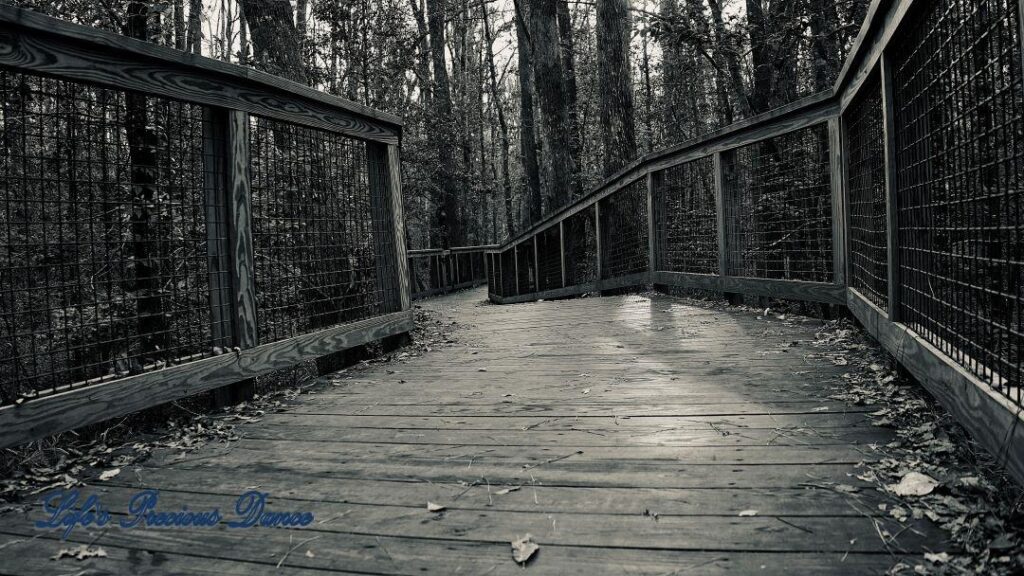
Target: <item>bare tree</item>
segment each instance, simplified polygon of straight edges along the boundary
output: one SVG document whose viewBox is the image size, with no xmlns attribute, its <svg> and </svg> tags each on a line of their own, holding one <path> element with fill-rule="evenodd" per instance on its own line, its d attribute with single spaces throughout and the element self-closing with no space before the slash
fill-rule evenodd
<svg viewBox="0 0 1024 576">
<path fill-rule="evenodd" d="M 631 27 L 630 0 L 597 0 L 597 18 L 598 78 L 599 92 L 604 175 L 610 176 L 630 162 L 636 154 L 636 145 L 632 80 L 629 58 L 629 44 Z"/>
</svg>

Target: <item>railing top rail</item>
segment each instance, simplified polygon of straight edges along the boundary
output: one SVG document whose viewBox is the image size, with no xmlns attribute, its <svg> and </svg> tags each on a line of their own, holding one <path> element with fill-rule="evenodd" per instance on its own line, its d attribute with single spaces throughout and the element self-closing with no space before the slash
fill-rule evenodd
<svg viewBox="0 0 1024 576">
<path fill-rule="evenodd" d="M 403 123 L 400 117 L 322 92 L 295 82 L 249 68 L 138 40 L 114 33 L 60 20 L 25 9 L 0 4 L 0 66 L 49 76 L 162 96 L 195 103 L 245 111 L 299 124 L 336 131 L 359 139 L 398 144 Z"/>
<path fill-rule="evenodd" d="M 444 249 L 438 248 L 412 249 L 407 251 L 408 257 L 419 256 L 453 254 L 468 253 L 481 251 L 486 252 L 493 252 L 500 249 L 500 245 L 494 244 L 488 245 L 476 245 L 452 247 Z"/>
</svg>

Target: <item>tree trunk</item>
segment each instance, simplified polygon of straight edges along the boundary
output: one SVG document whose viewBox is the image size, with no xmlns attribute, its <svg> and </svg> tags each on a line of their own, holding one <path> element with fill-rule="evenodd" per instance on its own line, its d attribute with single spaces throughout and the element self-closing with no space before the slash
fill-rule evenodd
<svg viewBox="0 0 1024 576">
<path fill-rule="evenodd" d="M 631 24 L 629 0 L 597 0 L 597 24 L 598 76 L 604 172 L 605 177 L 612 175 L 630 162 L 636 154 L 636 142 L 634 120 L 634 107 L 629 56 L 629 45 Z"/>
<path fill-rule="evenodd" d="M 496 110 L 500 132 L 501 180 L 505 213 L 505 218 L 508 238 L 512 238 L 515 228 L 510 170 L 510 143 L 508 126 L 498 88 L 496 68 L 494 61 L 493 40 L 486 4 L 482 4 L 486 51 L 489 68 L 491 99 Z"/>
<path fill-rule="evenodd" d="M 179 50 L 186 50 L 186 38 L 184 12 L 184 4 L 183 0 L 173 0 L 173 25 L 174 47 Z"/>
<path fill-rule="evenodd" d="M 520 90 L 520 139 L 524 174 L 526 182 L 527 202 L 531 223 L 539 221 L 542 213 L 539 167 L 537 157 L 534 117 L 533 92 L 534 92 L 531 70 L 531 42 L 526 17 L 530 7 L 522 0 L 514 0 L 516 11 L 515 22 L 517 31 Z"/>
<path fill-rule="evenodd" d="M 273 0 L 239 0 L 246 20 L 248 22 L 256 65 L 266 72 L 305 84 L 308 80 L 303 62 L 301 45 L 298 33 L 294 25 L 294 19 L 290 3 Z"/>
<path fill-rule="evenodd" d="M 559 35 L 557 27 L 556 4 L 559 0 L 534 0 L 531 10 L 531 31 L 533 43 L 533 68 L 543 124 L 542 135 L 551 177 L 547 202 L 547 210 L 552 211 L 568 203 L 571 192 L 572 159 L 570 155 L 570 121 L 562 74 L 562 64 L 559 52 Z"/>
<path fill-rule="evenodd" d="M 190 0 L 189 8 L 188 29 L 187 50 L 197 54 L 202 54 L 201 44 L 202 44 L 201 20 L 203 3 L 202 0 Z"/>
<path fill-rule="evenodd" d="M 728 39 L 723 19 L 721 5 L 719 0 L 707 0 L 712 16 L 714 26 L 717 51 L 721 60 L 725 60 L 728 73 L 728 84 L 733 97 L 733 102 L 740 112 L 742 116 L 747 117 L 751 115 L 752 108 L 743 81 L 739 59 L 739 52 L 735 45 Z M 732 108 L 725 105 L 722 109 L 724 123 L 730 125 L 733 121 Z M 724 87 L 725 83 L 719 74 L 719 82 Z"/>
<path fill-rule="evenodd" d="M 431 54 L 433 66 L 433 92 L 432 97 L 434 125 L 429 132 L 438 153 L 439 168 L 434 187 L 435 196 L 433 205 L 435 210 L 437 227 L 432 243 L 436 247 L 446 248 L 458 242 L 461 232 L 458 221 L 458 206 L 456 200 L 453 179 L 455 175 L 452 143 L 455 136 L 452 129 L 453 120 L 450 88 L 446 62 L 445 21 L 446 15 L 445 0 L 428 0 L 427 4 Z"/>
<path fill-rule="evenodd" d="M 575 62 L 575 44 L 569 5 L 566 0 L 557 0 L 556 5 L 559 31 L 562 67 L 562 74 L 569 125 L 569 153 L 571 160 L 571 175 L 572 185 L 571 192 L 573 200 L 580 197 L 584 194 L 582 176 L 582 136 L 579 117 L 578 104 L 578 92 Z"/>
</svg>

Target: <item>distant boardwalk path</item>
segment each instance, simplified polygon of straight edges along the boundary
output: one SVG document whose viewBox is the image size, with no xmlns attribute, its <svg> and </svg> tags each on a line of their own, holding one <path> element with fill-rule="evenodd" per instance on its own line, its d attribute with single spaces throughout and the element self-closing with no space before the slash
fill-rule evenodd
<svg viewBox="0 0 1024 576">
<path fill-rule="evenodd" d="M 457 344 L 397 363 L 378 364 L 301 399 L 296 406 L 239 428 L 244 439 L 228 445 L 212 445 L 179 461 L 158 459 L 96 488 L 115 511 L 140 487 L 161 488 L 167 509 L 227 507 L 239 493 L 255 488 L 270 493 L 275 509 L 313 510 L 316 520 L 304 529 L 96 531 L 75 530 L 71 543 L 97 542 L 110 556 L 85 560 L 49 559 L 66 544 L 30 528 L 37 513 L 0 515 L 0 574 L 208 573 L 213 574 L 524 574 L 512 560 L 509 541 L 529 533 L 540 548 L 525 574 L 879 574 L 896 562 L 898 554 L 944 549 L 943 533 L 923 520 L 904 529 L 877 508 L 886 498 L 857 478 L 857 462 L 881 458 L 869 445 L 890 443 L 893 431 L 870 425 L 870 407 L 852 407 L 827 397 L 844 369 L 809 352 L 817 322 L 785 322 L 735 309 L 715 310 L 685 305 L 671 297 L 634 295 L 504 306 L 485 304 L 485 290 L 480 289 L 422 302 L 458 324 Z M 838 484 L 865 487 L 854 495 L 827 488 Z M 427 501 L 447 507 L 440 513 L 427 512 Z M 899 534 L 888 548 L 879 534 Z"/>
</svg>

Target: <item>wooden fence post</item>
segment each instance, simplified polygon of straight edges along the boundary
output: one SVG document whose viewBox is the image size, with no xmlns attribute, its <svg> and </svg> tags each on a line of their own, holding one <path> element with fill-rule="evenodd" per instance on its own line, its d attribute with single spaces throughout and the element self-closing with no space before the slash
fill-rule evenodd
<svg viewBox="0 0 1024 576">
<path fill-rule="evenodd" d="M 208 138 L 204 139 L 210 148 L 203 154 L 219 154 L 223 160 L 214 164 L 218 169 L 213 172 L 213 178 L 223 178 L 224 210 L 221 215 L 227 226 L 226 258 L 216 258 L 227 265 L 227 277 L 218 281 L 217 287 L 227 291 L 231 304 L 220 309 L 230 309 L 230 336 L 234 347 L 240 350 L 255 347 L 259 345 L 256 318 L 255 271 L 251 220 L 252 216 L 250 181 L 250 134 L 249 113 L 230 110 L 216 110 L 209 113 Z M 255 392 L 255 379 L 249 379 L 214 390 L 214 402 L 217 407 L 223 407 L 250 399 Z M 221 334 L 227 336 L 228 323 L 222 323 Z M 214 306 L 226 304 L 218 299 L 214 301 Z"/>
<path fill-rule="evenodd" d="M 839 286 L 845 286 L 847 282 L 846 266 L 847 258 L 845 192 L 845 186 L 843 174 L 844 154 L 842 146 L 840 123 L 839 117 L 828 119 L 828 151 L 832 208 L 833 264 L 833 271 L 834 283 Z"/>
<path fill-rule="evenodd" d="M 655 273 L 658 269 L 658 249 L 655 208 L 658 204 L 654 201 L 657 190 L 656 174 L 650 171 L 647 176 L 647 216 L 648 238 L 648 260 L 649 282 L 653 285 Z"/>
<path fill-rule="evenodd" d="M 891 63 L 887 54 L 884 50 L 879 63 L 882 94 L 883 126 L 885 157 L 886 230 L 887 234 L 888 276 L 887 315 L 889 321 L 896 322 L 900 320 L 900 293 L 898 221 L 898 192 L 896 168 L 896 156 L 894 94 Z"/>
<path fill-rule="evenodd" d="M 565 289 L 567 280 L 566 267 L 565 236 L 564 233 L 564 219 L 559 221 L 559 239 L 561 270 L 561 287 Z"/>
<path fill-rule="evenodd" d="M 401 195 L 401 156 L 397 146 L 373 142 L 367 142 L 367 171 L 369 175 L 371 212 L 374 216 L 374 237 L 378 240 L 375 247 L 378 280 L 386 299 L 383 303 L 386 312 L 406 312 L 412 305 L 413 293 L 409 265 L 409 254 L 406 244 L 406 210 Z"/>
<path fill-rule="evenodd" d="M 534 271 L 534 292 L 538 294 L 541 290 L 540 281 L 540 266 L 538 250 L 538 240 L 540 233 L 534 236 L 532 241 L 533 245 Z"/>
<path fill-rule="evenodd" d="M 724 287 L 724 279 L 729 275 L 730 260 L 729 255 L 728 233 L 729 221 L 727 214 L 727 206 L 734 196 L 731 188 L 734 184 L 732 161 L 734 150 L 724 152 L 716 152 L 713 157 L 714 184 L 717 220 L 718 253 L 719 257 L 718 265 L 720 278 Z M 722 291 L 723 296 L 730 304 L 738 304 L 742 302 L 741 295 Z"/>
<path fill-rule="evenodd" d="M 596 271 L 595 288 L 599 290 L 602 283 L 602 260 L 601 223 L 599 201 L 594 203 L 595 221 L 595 239 Z"/>
</svg>

